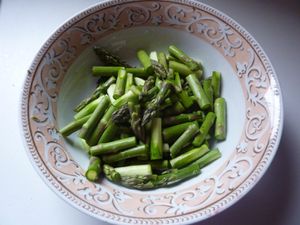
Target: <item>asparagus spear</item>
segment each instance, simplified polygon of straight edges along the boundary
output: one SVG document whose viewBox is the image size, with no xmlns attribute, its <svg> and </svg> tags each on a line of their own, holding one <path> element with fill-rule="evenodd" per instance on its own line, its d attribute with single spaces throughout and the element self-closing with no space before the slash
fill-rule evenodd
<svg viewBox="0 0 300 225">
<path fill-rule="evenodd" d="M 225 140 L 226 136 L 226 102 L 224 98 L 217 98 L 215 101 L 214 105 L 214 109 L 216 117 L 215 130 L 215 138 L 218 140 Z"/>
<path fill-rule="evenodd" d="M 145 82 L 143 86 L 142 93 L 146 93 L 152 88 L 155 86 L 155 80 L 154 76 L 149 76 Z"/>
<path fill-rule="evenodd" d="M 89 119 L 91 115 L 88 115 L 80 119 L 76 120 L 73 121 L 65 126 L 61 129 L 59 131 L 62 135 L 66 137 L 67 136 L 68 136 L 74 132 L 80 129 L 84 123 L 86 123 L 88 119 Z"/>
<path fill-rule="evenodd" d="M 105 163 L 112 163 L 114 162 L 123 160 L 140 156 L 144 156 L 147 154 L 146 147 L 145 145 L 140 145 L 121 152 L 115 154 L 107 155 L 103 156 L 102 158 Z"/>
<path fill-rule="evenodd" d="M 119 70 L 124 68 L 125 67 L 115 66 L 93 66 L 92 68 L 92 72 L 93 76 L 110 76 L 117 75 Z M 127 73 L 131 73 L 135 75 L 135 76 L 142 77 L 146 77 L 147 75 L 145 68 L 141 67 L 137 67 L 139 68 L 125 68 L 125 69 Z"/>
<path fill-rule="evenodd" d="M 106 178 L 114 182 L 120 182 L 121 178 L 121 175 L 115 170 L 116 169 L 106 164 L 104 164 L 103 169 L 104 175 L 105 173 Z"/>
<path fill-rule="evenodd" d="M 122 150 L 136 146 L 136 138 L 134 137 L 128 137 L 130 138 L 126 138 L 110 142 L 105 143 L 101 143 L 90 148 L 90 154 L 93 155 L 101 155 L 109 153 L 114 153 L 119 151 Z"/>
<path fill-rule="evenodd" d="M 164 186 L 176 183 L 182 181 L 186 179 L 197 175 L 201 173 L 200 169 L 198 165 L 189 165 L 180 169 L 176 169 L 170 170 L 170 172 L 158 176 L 157 179 L 157 186 Z"/>
<path fill-rule="evenodd" d="M 127 73 L 127 77 L 125 87 L 125 93 L 127 93 L 130 89 L 133 84 L 133 74 L 131 73 Z"/>
<path fill-rule="evenodd" d="M 208 98 L 211 105 L 212 106 L 213 106 L 213 102 L 214 98 L 213 96 L 214 96 L 212 87 L 211 83 L 211 79 L 206 79 L 204 80 L 203 81 L 203 89 L 207 97 Z"/>
<path fill-rule="evenodd" d="M 91 181 L 95 181 L 99 179 L 99 175 L 100 175 L 102 169 L 101 168 L 101 162 L 100 158 L 93 156 L 90 157 L 90 162 L 87 170 L 85 174 L 86 178 Z"/>
<path fill-rule="evenodd" d="M 116 85 L 117 84 L 111 84 L 107 90 L 107 93 L 110 99 L 110 102 L 113 103 L 115 102 L 115 100 L 113 96 Z"/>
<path fill-rule="evenodd" d="M 117 99 L 122 96 L 125 92 L 125 88 L 127 76 L 126 70 L 125 69 L 121 69 L 118 71 L 118 75 L 115 88 L 114 91 L 113 98 L 116 99 Z"/>
<path fill-rule="evenodd" d="M 93 66 L 92 69 L 92 74 L 95 76 L 109 76 L 116 75 L 120 69 L 125 69 L 124 67 L 116 66 Z"/>
<path fill-rule="evenodd" d="M 150 60 L 154 60 L 154 61 L 158 62 L 158 55 L 156 51 L 151 51 L 153 52 L 150 52 L 149 56 Z"/>
<path fill-rule="evenodd" d="M 210 102 L 205 93 L 198 79 L 195 74 L 190 74 L 190 75 L 186 77 L 186 78 L 193 93 L 196 98 L 198 104 L 201 110 L 202 109 L 207 109 L 211 107 L 211 106 Z"/>
<path fill-rule="evenodd" d="M 200 130 L 199 134 L 194 138 L 193 143 L 194 146 L 200 146 L 202 144 L 206 137 L 210 129 L 214 123 L 215 119 L 215 113 L 211 112 L 209 112 L 206 116 L 199 130 Z"/>
<path fill-rule="evenodd" d="M 117 167 L 115 168 L 116 172 L 117 172 L 122 176 L 126 176 L 147 175 L 152 175 L 152 169 L 150 164 L 146 164 L 144 165 L 137 165 L 121 167 Z"/>
<path fill-rule="evenodd" d="M 143 118 L 142 121 L 142 126 L 143 126 L 149 122 L 152 118 L 156 116 L 162 104 L 167 97 L 170 92 L 170 89 L 172 85 L 170 82 L 164 81 L 162 85 L 162 87 L 158 93 L 155 99 L 153 99 L 153 100 L 144 112 Z"/>
<path fill-rule="evenodd" d="M 187 129 L 173 144 L 170 148 L 171 157 L 173 158 L 179 155 L 180 152 L 185 145 L 188 144 L 199 131 L 199 129 L 198 125 L 194 124 L 192 125 L 190 125 Z"/>
<path fill-rule="evenodd" d="M 192 165 L 198 165 L 200 169 L 206 166 L 216 160 L 220 158 L 221 157 L 221 153 L 218 148 L 216 148 L 210 151 L 200 158 L 192 163 Z"/>
<path fill-rule="evenodd" d="M 158 55 L 158 61 L 160 64 L 164 66 L 166 72 L 167 70 L 168 72 L 168 66 L 166 57 L 164 52 L 159 52 Z"/>
<path fill-rule="evenodd" d="M 129 104 L 126 104 L 122 106 L 117 110 L 112 113 L 112 117 L 111 118 L 114 123 L 118 125 L 123 124 L 125 124 L 129 122 L 130 118 L 130 111 L 128 105 Z"/>
<path fill-rule="evenodd" d="M 192 106 L 194 102 L 192 98 L 189 96 L 187 91 L 186 90 L 182 90 L 179 94 L 178 92 L 178 95 L 180 99 L 180 101 L 186 109 L 188 109 Z"/>
<path fill-rule="evenodd" d="M 212 82 L 212 84 L 211 82 L 213 90 L 214 98 L 216 98 L 220 97 L 220 93 L 221 79 L 221 73 L 216 71 L 213 71 L 212 74 L 212 78 L 211 76 Z"/>
<path fill-rule="evenodd" d="M 131 120 L 130 121 L 131 127 L 136 137 L 137 136 L 140 140 L 145 141 L 146 139 L 145 133 L 145 129 L 141 124 L 141 110 L 140 105 L 136 105 L 132 102 L 129 102 L 128 105 L 130 113 Z"/>
<path fill-rule="evenodd" d="M 176 157 L 171 160 L 170 159 L 170 163 L 173 168 L 180 168 L 185 166 L 196 160 L 201 157 L 209 151 L 209 149 L 207 145 L 202 145 L 201 147 L 197 148 L 195 148 Z"/>
<path fill-rule="evenodd" d="M 186 77 L 187 76 L 190 74 L 194 73 L 193 72 L 189 67 L 184 64 L 174 61 L 169 61 L 169 68 L 171 68 L 175 71 L 179 73 L 181 75 Z"/>
<path fill-rule="evenodd" d="M 86 106 L 91 102 L 96 99 L 102 94 L 105 94 L 106 91 L 111 84 L 115 83 L 116 80 L 115 77 L 111 76 L 112 77 L 109 77 L 107 81 L 106 80 L 103 84 L 99 84 L 97 88 L 93 91 L 92 95 L 88 97 L 83 100 L 75 107 L 74 111 L 77 112 L 81 111 Z"/>
<path fill-rule="evenodd" d="M 198 165 L 190 165 L 181 169 L 172 169 L 169 173 L 165 173 L 160 175 L 152 174 L 148 173 L 144 175 L 137 174 L 133 175 L 121 174 L 117 172 L 117 168 L 112 170 L 111 167 L 104 172 L 108 171 L 106 175 L 111 181 L 116 182 L 124 186 L 143 190 L 146 189 L 156 188 L 173 184 L 194 176 L 200 174 L 200 169 Z M 147 171 L 146 168 L 138 168 L 139 170 L 143 170 Z M 128 170 L 124 166 L 122 170 Z M 137 170 L 135 167 L 134 169 L 136 172 Z M 104 167 L 105 169 L 105 164 Z"/>
<path fill-rule="evenodd" d="M 87 139 L 90 135 L 97 124 L 99 120 L 103 115 L 106 109 L 109 104 L 109 97 L 106 95 L 102 96 L 101 95 L 99 103 L 95 110 L 92 114 L 90 118 L 84 123 L 80 131 L 79 136 L 80 138 Z"/>
<path fill-rule="evenodd" d="M 151 74 L 153 73 L 153 69 L 150 58 L 149 57 L 147 53 L 143 50 L 139 50 L 137 53 L 137 56 L 141 63 L 145 69 L 146 73 L 150 75 Z"/>
<path fill-rule="evenodd" d="M 158 62 L 154 60 L 151 60 L 152 65 L 154 73 L 157 74 L 155 75 L 161 79 L 166 79 L 167 77 L 168 72 L 167 71 L 163 65 Z"/>
<path fill-rule="evenodd" d="M 194 60 L 181 50 L 175 46 L 174 45 L 170 45 L 168 49 L 169 53 L 178 59 L 183 63 L 189 67 L 192 71 L 196 71 L 202 69 L 202 65 Z"/>
<path fill-rule="evenodd" d="M 88 144 L 91 146 L 95 145 L 98 141 L 101 136 L 106 128 L 108 124 L 111 119 L 112 113 L 117 110 L 117 108 L 111 105 L 107 110 L 96 126 L 96 127 L 93 132 L 91 136 L 88 141 Z"/>
<path fill-rule="evenodd" d="M 184 123 L 176 125 L 163 129 L 163 131 L 162 132 L 164 141 L 169 143 L 170 142 L 173 140 L 177 139 L 189 126 L 194 125 L 192 124 L 198 125 L 197 122 L 188 122 Z"/>
<path fill-rule="evenodd" d="M 77 120 L 78 120 L 84 117 L 93 113 L 96 108 L 99 104 L 101 96 L 100 97 L 87 104 L 87 105 L 74 115 L 74 119 Z"/>
<path fill-rule="evenodd" d="M 152 120 L 151 133 L 151 137 L 150 152 L 150 156 L 151 160 L 155 160 L 162 159 L 163 155 L 163 151 L 162 134 L 162 130 L 161 125 L 162 121 L 161 118 L 153 118 Z"/>
<path fill-rule="evenodd" d="M 145 84 L 145 80 L 143 79 L 138 77 L 134 77 L 134 81 L 137 86 L 143 86 Z"/>
<path fill-rule="evenodd" d="M 124 61 L 120 59 L 121 58 L 112 54 L 108 51 L 100 47 L 96 46 L 93 47 L 94 51 L 96 54 L 105 65 L 110 66 L 117 66 L 128 67 L 132 67 L 129 65 Z"/>
<path fill-rule="evenodd" d="M 135 76 L 142 77 L 147 77 L 147 74 L 145 68 L 141 67 L 137 67 L 139 68 L 126 68 L 126 72 L 129 73 L 131 73 L 135 75 Z"/>
<path fill-rule="evenodd" d="M 127 103 L 130 101 L 134 101 L 134 102 L 138 100 L 138 95 L 132 91 L 134 87 L 133 85 L 130 90 L 115 101 L 112 104 L 117 108 L 118 108 Z"/>
<path fill-rule="evenodd" d="M 101 136 L 98 142 L 98 144 L 103 143 L 109 142 L 114 140 L 117 133 L 118 133 L 119 129 L 118 127 L 114 122 L 110 121 L 108 124 L 108 125 Z"/>
<path fill-rule="evenodd" d="M 182 91 L 182 87 L 181 80 L 180 76 L 178 72 L 174 72 L 174 80 L 175 84 L 178 88 L 181 92 Z"/>
<path fill-rule="evenodd" d="M 186 114 L 181 114 L 173 116 L 163 118 L 162 122 L 164 127 L 168 126 L 175 125 L 186 122 L 197 121 L 202 120 L 204 117 L 204 113 L 201 111 L 198 111 L 194 112 Z"/>
</svg>

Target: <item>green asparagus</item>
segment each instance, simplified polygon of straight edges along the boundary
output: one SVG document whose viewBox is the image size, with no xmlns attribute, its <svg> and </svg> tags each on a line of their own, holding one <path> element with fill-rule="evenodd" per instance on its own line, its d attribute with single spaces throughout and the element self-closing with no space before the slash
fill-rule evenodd
<svg viewBox="0 0 300 225">
<path fill-rule="evenodd" d="M 225 140 L 226 136 L 226 102 L 224 98 L 217 98 L 215 101 L 214 105 L 214 109 L 216 117 L 215 128 L 215 138 L 218 140 Z"/>
<path fill-rule="evenodd" d="M 95 181 L 99 179 L 99 175 L 100 175 L 102 169 L 101 165 L 101 161 L 100 158 L 93 156 L 90 157 L 90 162 L 87 170 L 85 174 L 86 178 L 91 181 Z"/>
<path fill-rule="evenodd" d="M 95 156 L 96 155 L 101 155 L 109 153 L 114 153 L 119 151 L 122 150 L 136 146 L 136 138 L 134 137 L 130 137 L 106 143 L 101 143 L 91 147 L 90 150 L 90 154 Z"/>
<path fill-rule="evenodd" d="M 188 144 L 199 131 L 199 129 L 198 125 L 194 124 L 193 124 L 189 126 L 183 134 L 174 142 L 170 148 L 171 157 L 173 158 L 179 155 L 180 152 L 185 145 Z"/>
<path fill-rule="evenodd" d="M 221 73 L 214 71 L 211 77 L 206 78 L 202 77 L 204 69 L 200 62 L 192 58 L 176 46 L 172 45 L 167 49 L 170 55 L 166 56 L 164 52 L 151 51 L 149 55 L 143 49 L 136 52 L 142 67 L 132 67 L 116 56 L 101 47 L 94 47 L 94 51 L 105 66 L 92 66 L 92 74 L 99 77 L 96 89 L 73 109 L 76 113 L 73 121 L 59 130 L 62 135 L 67 136 L 78 130 L 82 147 L 90 156 L 90 163 L 85 174 L 88 180 L 98 182 L 102 173 L 109 180 L 129 188 L 144 189 L 156 188 L 168 186 L 200 174 L 200 169 L 222 156 L 218 149 L 209 150 L 210 146 L 214 149 L 215 140 L 220 141 L 226 139 L 227 127 L 226 99 L 220 97 L 221 89 Z"/>
</svg>

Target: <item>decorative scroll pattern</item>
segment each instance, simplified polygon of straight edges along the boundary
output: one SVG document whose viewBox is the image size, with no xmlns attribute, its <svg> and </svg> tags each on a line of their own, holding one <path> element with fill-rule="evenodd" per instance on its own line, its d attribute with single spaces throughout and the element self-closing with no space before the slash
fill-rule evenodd
<svg viewBox="0 0 300 225">
<path fill-rule="evenodd" d="M 205 218 L 226 208 L 229 203 L 237 200 L 243 191 L 249 189 L 262 174 L 268 165 L 275 152 L 281 120 L 272 125 L 269 116 L 270 105 L 265 98 L 266 92 L 270 90 L 274 92 L 274 101 L 280 101 L 279 88 L 270 84 L 272 79 L 276 84 L 276 78 L 273 70 L 261 49 L 249 34 L 233 21 L 217 11 L 200 3 L 192 1 L 129 1 L 116 0 L 109 3 L 103 3 L 82 13 L 68 22 L 55 33 L 43 47 L 34 62 L 28 74 L 23 93 L 22 114 L 24 130 L 30 153 L 35 164 L 49 182 L 64 196 L 80 208 L 112 222 L 118 221 L 123 223 L 150 224 L 160 224 L 190 222 L 198 218 Z M 216 173 L 195 185 L 174 192 L 149 194 L 126 189 L 116 190 L 110 183 L 100 184 L 91 183 L 86 179 L 82 170 L 65 149 L 64 141 L 56 129 L 56 102 L 61 82 L 68 68 L 84 48 L 105 35 L 119 30 L 138 26 L 163 26 L 186 31 L 205 40 L 220 51 L 228 61 L 235 69 L 246 98 L 246 118 L 244 132 L 234 154 L 230 158 Z"/>
</svg>

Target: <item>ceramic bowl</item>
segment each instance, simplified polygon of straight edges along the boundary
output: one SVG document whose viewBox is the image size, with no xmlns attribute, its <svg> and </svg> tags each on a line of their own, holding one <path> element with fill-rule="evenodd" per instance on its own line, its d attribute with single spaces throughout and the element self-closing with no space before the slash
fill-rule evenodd
<svg viewBox="0 0 300 225">
<path fill-rule="evenodd" d="M 115 0 L 103 2 L 79 13 L 60 27 L 56 31 L 41 48 L 28 71 L 24 87 L 22 101 L 22 124 L 27 145 L 27 151 L 32 163 L 45 182 L 63 199 L 80 210 L 99 219 L 116 224 L 179 224 L 196 222 L 212 216 L 232 205 L 253 188 L 269 166 L 276 152 L 280 139 L 283 121 L 281 93 L 274 69 L 261 47 L 247 31 L 228 16 L 213 8 L 197 1 L 188 0 L 136 1 Z M 222 153 L 222 158 L 205 168 L 200 175 L 172 187 L 146 191 L 134 190 L 119 186 L 104 179 L 99 183 L 89 182 L 83 174 L 88 164 L 88 157 L 77 143 L 75 133 L 66 141 L 57 130 L 73 119 L 73 107 L 95 87 L 96 79 L 91 76 L 91 67 L 100 63 L 91 49 L 95 45 L 100 45 L 119 55 L 130 63 L 136 65 L 136 51 L 140 48 L 148 50 L 166 50 L 169 44 L 174 44 L 183 49 L 191 56 L 202 61 L 205 68 L 205 75 L 209 75 L 214 70 L 221 71 L 223 76 L 222 94 L 228 101 L 228 135 L 226 141 L 216 144 Z"/>
</svg>

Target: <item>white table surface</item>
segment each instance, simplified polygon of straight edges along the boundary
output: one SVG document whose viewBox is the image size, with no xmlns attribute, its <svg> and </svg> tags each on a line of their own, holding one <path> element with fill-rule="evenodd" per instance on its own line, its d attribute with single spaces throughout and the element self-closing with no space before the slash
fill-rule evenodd
<svg viewBox="0 0 300 225">
<path fill-rule="evenodd" d="M 1 95 L 0 124 L 1 149 L 0 164 L 0 225 L 24 224 L 63 225 L 67 224 L 78 225 L 84 224 L 93 225 L 107 224 L 82 213 L 65 202 L 49 189 L 33 168 L 26 154 L 24 146 L 20 123 L 20 101 L 21 91 L 26 72 L 39 48 L 57 27 L 77 12 L 97 2 L 96 0 L 39 0 L 0 0 L 0 91 Z M 283 94 L 285 114 L 284 130 L 279 150 L 271 166 L 263 178 L 254 189 L 235 205 L 214 217 L 197 224 L 206 225 L 299 225 L 300 193 L 300 126 L 299 113 L 300 75 L 299 71 L 300 57 L 300 5 L 297 1 L 281 0 L 263 0 L 244 1 L 236 0 L 205 0 L 204 2 L 224 12 L 237 21 L 249 31 L 263 47 L 277 71 Z"/>
</svg>

